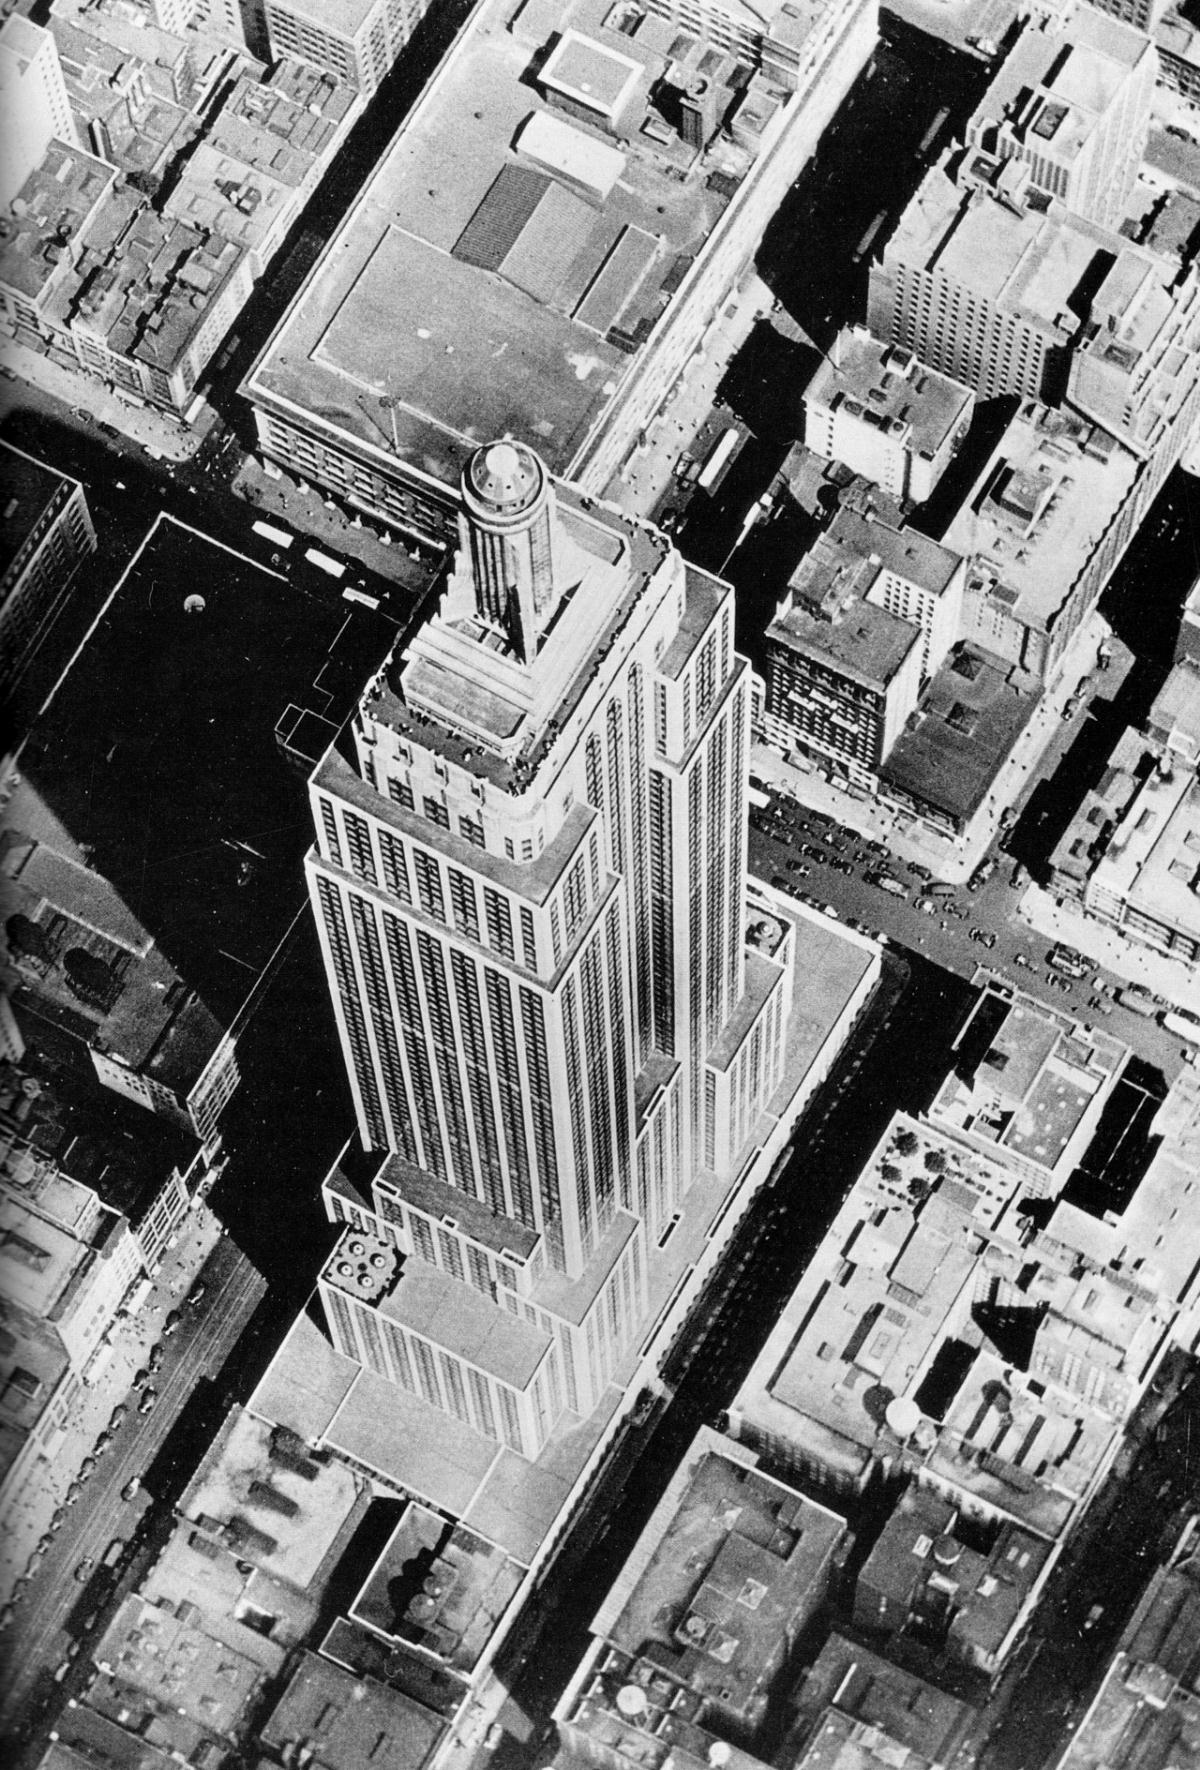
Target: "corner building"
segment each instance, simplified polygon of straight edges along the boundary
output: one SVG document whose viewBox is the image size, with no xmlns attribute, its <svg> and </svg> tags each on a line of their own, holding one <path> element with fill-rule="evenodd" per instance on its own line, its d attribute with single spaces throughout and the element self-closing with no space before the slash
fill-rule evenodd
<svg viewBox="0 0 1200 1770">
<path fill-rule="evenodd" d="M 331 749 L 310 782 L 318 840 L 307 870 L 364 1147 L 393 1153 L 373 1179 L 373 1213 L 331 1203 L 331 1210 L 407 1254 L 406 1273 L 438 1267 L 442 1290 L 417 1321 L 418 1287 L 402 1282 L 389 1313 L 405 1340 L 380 1370 L 527 1456 L 536 1455 L 563 1407 L 589 1414 L 614 1370 L 647 1326 L 648 1268 L 696 1178 L 733 1174 L 759 1106 L 781 1081 L 791 966 L 747 980 L 744 920 L 749 671 L 733 649 L 733 597 L 729 586 L 684 562 L 662 535 L 554 482 L 532 450 L 501 441 L 474 452 L 463 471 L 459 539 L 432 616 L 401 641 L 365 692 L 353 728 L 353 757 Z M 336 1255 L 322 1290 L 338 1350 L 370 1357 L 353 1260 L 340 1287 Z M 514 1357 L 521 1379 L 490 1368 L 513 1321 L 484 1346 L 496 1303 L 544 1337 Z M 495 1382 L 516 1392 L 537 1368 L 535 1406 L 515 1393 L 497 1410 Z M 483 1308 L 473 1356 L 463 1354 L 463 1322 Z M 432 1355 L 443 1381 L 421 1372 Z"/>
</svg>

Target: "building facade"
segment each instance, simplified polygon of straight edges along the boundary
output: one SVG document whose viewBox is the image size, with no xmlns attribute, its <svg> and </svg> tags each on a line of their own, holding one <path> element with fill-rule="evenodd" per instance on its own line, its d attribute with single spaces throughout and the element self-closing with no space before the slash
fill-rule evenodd
<svg viewBox="0 0 1200 1770">
<path fill-rule="evenodd" d="M 386 664 L 367 689 L 353 727 L 354 757 L 330 750 L 310 782 L 318 840 L 307 870 L 363 1146 L 395 1155 L 373 1181 L 373 1208 L 358 1223 L 408 1255 L 396 1286 L 386 1257 L 338 1254 L 324 1278 L 335 1345 L 362 1357 L 377 1333 L 388 1341 L 376 1368 L 528 1457 L 536 1454 L 563 1407 L 588 1414 L 643 1321 L 649 1259 L 670 1238 L 683 1198 L 700 1173 L 733 1174 L 749 1117 L 779 1084 L 791 978 L 785 964 L 747 961 L 744 921 L 749 672 L 734 651 L 730 588 L 685 564 L 661 536 L 553 483 L 533 451 L 505 441 L 475 452 L 464 475 L 459 544 L 436 612 Z M 479 1321 L 465 1343 L 450 1319 Z M 351 1300 L 372 1303 L 370 1328 Z"/>
<path fill-rule="evenodd" d="M 80 144 L 54 39 L 50 32 L 23 16 L 12 14 L 0 26 L 0 207 L 7 209 L 30 173 L 39 164 L 52 140 L 58 139 L 78 148 Z"/>
<path fill-rule="evenodd" d="M 1158 65 L 1155 49 L 1145 32 L 1083 5 L 1066 20 L 1027 27 L 1003 62 L 966 128 L 966 146 L 1003 161 L 1016 160 L 1026 169 L 1032 188 L 1057 199 L 1073 214 L 1117 230 L 1126 217 L 1145 147 Z"/>
<path fill-rule="evenodd" d="M 373 93 L 388 73 L 427 10 L 429 0 L 305 0 L 264 0 L 263 11 L 272 58 L 299 57 L 367 95 Z"/>
<path fill-rule="evenodd" d="M 0 443 L 0 466 L 6 498 L 0 551 L 0 690 L 11 683 L 30 658 L 80 566 L 96 548 L 96 536 L 81 483 L 43 464 L 7 443 Z"/>
<path fill-rule="evenodd" d="M 927 500 L 967 434 L 975 405 L 971 389 L 926 367 L 910 353 L 875 340 L 865 328 L 854 325 L 838 335 L 804 392 L 804 442 L 815 453 L 841 462 L 875 482 L 896 499 L 919 503 Z"/>
</svg>

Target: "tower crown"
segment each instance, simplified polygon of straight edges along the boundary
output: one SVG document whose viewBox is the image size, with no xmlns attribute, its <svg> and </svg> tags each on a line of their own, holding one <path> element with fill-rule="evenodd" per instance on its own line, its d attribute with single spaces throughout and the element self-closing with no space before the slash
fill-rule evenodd
<svg viewBox="0 0 1200 1770">
<path fill-rule="evenodd" d="M 503 633 L 517 658 L 531 663 L 562 591 L 556 573 L 557 523 L 551 478 L 535 453 L 522 443 L 507 439 L 495 441 L 476 450 L 466 464 L 461 481 L 462 511 L 460 526 L 473 582 L 476 615 L 489 626 Z"/>
<path fill-rule="evenodd" d="M 536 499 L 545 475 L 540 463 L 530 449 L 510 441 L 501 441 L 477 450 L 468 462 L 466 490 L 483 509 L 510 515 L 524 512 Z"/>
</svg>

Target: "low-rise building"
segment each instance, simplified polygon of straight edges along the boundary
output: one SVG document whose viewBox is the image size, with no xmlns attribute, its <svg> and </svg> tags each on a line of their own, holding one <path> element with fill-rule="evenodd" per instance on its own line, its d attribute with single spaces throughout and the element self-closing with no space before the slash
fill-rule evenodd
<svg viewBox="0 0 1200 1770">
<path fill-rule="evenodd" d="M 1057 1196 L 1082 1158 L 1131 1053 L 1124 1043 L 1101 1030 L 1084 1028 L 1067 1014 L 1056 1013 L 1034 998 L 1015 995 L 1008 985 L 989 984 L 972 1008 L 954 1043 L 954 1062 L 930 1109 L 931 1121 L 997 1156 L 1023 1176 L 1026 1191 L 1039 1196 Z"/>
<path fill-rule="evenodd" d="M 1133 514 L 1141 505 L 1136 459 L 1095 426 L 1027 401 L 1012 419 L 945 532 L 945 542 L 969 558 L 963 606 L 963 636 L 1003 662 L 1016 667 L 1031 684 L 1052 682 L 1061 671 L 1071 640 L 1096 605 L 1134 530 Z"/>
<path fill-rule="evenodd" d="M 904 1493 L 869 1553 L 857 1577 L 853 1613 L 855 1626 L 885 1642 L 898 1635 L 919 1643 L 930 1652 L 992 1676 L 999 1673 L 1030 1618 L 1041 1588 L 1051 1549 L 1045 1540 L 1009 1522 L 1002 1525 L 985 1548 L 972 1539 L 975 1533 L 958 1534 L 959 1514 L 953 1503 L 936 1494 L 912 1486 Z"/>
<path fill-rule="evenodd" d="M 410 1770 L 422 1770 L 434 1759 L 447 1729 L 442 1718 L 387 1681 L 350 1671 L 320 1655 L 307 1651 L 258 1734 L 268 1762 L 291 1766 L 302 1752 L 318 1770 L 375 1770 L 381 1761 Z"/>
<path fill-rule="evenodd" d="M 901 815 L 942 835 L 966 839 L 995 809 L 992 790 L 1034 714 L 1041 696 L 1022 674 L 976 643 L 959 642 L 924 688 L 915 709 L 880 770 L 878 791 L 881 801 Z"/>
<path fill-rule="evenodd" d="M 918 504 L 928 499 L 967 434 L 975 404 L 970 388 L 930 368 L 897 346 L 878 342 L 862 325 L 840 331 L 804 391 L 804 443 L 813 452 L 840 461 L 878 484 L 894 498 Z"/>
<path fill-rule="evenodd" d="M 215 1146 L 220 1117 L 240 1082 L 235 1039 L 187 984 L 111 884 L 88 865 L 85 854 L 28 781 L 21 781 L 8 796 L 0 845 L 0 900 L 5 914 L 3 973 L 19 1022 L 28 1016 L 51 1025 L 102 1085 Z"/>
<path fill-rule="evenodd" d="M 951 1770 L 952 1765 L 972 1763 L 983 1730 L 981 1712 L 965 1699 L 949 1694 L 834 1629 L 804 1676 L 795 1699 L 802 1720 L 812 1726 L 804 1754 L 794 1760 L 795 1770 L 893 1770 Z"/>
<path fill-rule="evenodd" d="M 213 120 L 212 127 L 187 160 L 163 210 L 191 226 L 208 228 L 249 251 L 255 277 L 260 279 L 309 200 L 363 106 L 353 87 L 291 58 L 277 63 L 261 81 L 243 73 Z"/>
<path fill-rule="evenodd" d="M 364 94 L 304 64 L 284 62 L 270 73 L 249 58 L 221 8 L 162 6 L 150 17 L 116 1 L 55 0 L 50 26 L 76 130 L 68 142 L 55 138 L 26 170 L 0 243 L 0 320 L 17 340 L 71 367 L 97 375 L 138 400 L 182 415 L 190 408 L 200 376 L 302 209 L 363 105 Z M 96 157 L 79 152 L 84 140 Z"/>
<path fill-rule="evenodd" d="M 555 1712 L 568 1746 L 587 1761 L 613 1764 L 656 1763 L 660 1742 L 682 1763 L 730 1764 L 748 1770 L 762 1763 L 755 1744 L 789 1723 L 796 1645 L 824 1599 L 846 1531 L 843 1518 L 759 1470 L 754 1454 L 702 1427 L 591 1624 L 592 1641 Z"/>
<path fill-rule="evenodd" d="M 58 610 L 81 564 L 96 550 L 96 536 L 81 483 L 5 442 L 0 443 L 0 466 L 5 500 L 0 527 L 0 691 L 10 686 L 28 662 Z"/>
<path fill-rule="evenodd" d="M 475 9 L 244 382 L 264 453 L 376 518 L 442 541 L 454 530 L 455 492 L 465 461 L 483 439 L 508 435 L 536 449 L 551 472 L 602 495 L 645 446 L 643 434 L 701 348 L 722 349 L 722 311 L 746 272 L 763 230 L 875 46 L 876 0 L 777 10 L 787 38 L 787 70 L 739 56 L 717 14 L 675 22 L 655 11 L 581 0 L 568 4 L 494 2 Z M 763 37 L 763 22 L 737 11 L 743 28 Z"/>
<path fill-rule="evenodd" d="M 1124 1428 L 1168 1341 L 1178 1310 L 1139 1276 L 1136 1254 L 1123 1246 L 1094 1248 L 1071 1222 L 1038 1234 L 1027 1204 L 1044 1190 L 997 1151 L 995 1160 L 944 1130 L 897 1116 L 847 1198 L 729 1411 L 730 1431 L 784 1473 L 793 1471 L 833 1492 L 860 1494 L 882 1475 L 908 1472 L 922 1488 L 937 1493 L 993 1547 L 1007 1524 L 1047 1546 L 1044 1574 L 1112 1467 Z M 1015 1636 L 1008 1630 L 987 1651 L 1002 1654 Z"/>
<path fill-rule="evenodd" d="M 1156 1571 L 1127 1626 L 1100 1685 L 1054 1770 L 1168 1770 L 1200 1760 L 1200 1611 L 1200 1516 L 1190 1517 L 1165 1565 Z"/>
<path fill-rule="evenodd" d="M 844 508 L 799 563 L 767 634 L 767 687 L 764 728 L 772 741 L 821 756 L 862 784 L 873 785 L 917 704 L 923 682 L 938 670 L 958 633 L 966 571 L 962 557 L 915 531 L 896 527 L 882 515 Z"/>
<path fill-rule="evenodd" d="M 1100 923 L 1121 931 L 1130 941 L 1193 964 L 1200 956 L 1200 671 L 1189 661 L 1177 664 L 1151 710 L 1144 733 L 1128 730 L 1120 737 L 1099 784 L 1088 792 L 1051 856 L 1051 885 L 1058 894 L 1075 902 Z"/>
</svg>

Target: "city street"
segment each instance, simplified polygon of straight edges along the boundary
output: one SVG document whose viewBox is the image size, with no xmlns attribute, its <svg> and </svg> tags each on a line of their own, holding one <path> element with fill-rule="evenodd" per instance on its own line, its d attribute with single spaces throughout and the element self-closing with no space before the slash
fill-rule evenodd
<svg viewBox="0 0 1200 1770">
<path fill-rule="evenodd" d="M 103 1408 L 120 1405 L 111 1441 L 89 1478 L 79 1505 L 69 1508 L 20 1603 L 4 1643 L 7 1665 L 0 1724 L 9 1740 L 23 1740 L 38 1708 L 58 1692 L 52 1674 L 73 1640 L 94 1634 L 118 1597 L 122 1584 L 102 1565 L 105 1554 L 114 1539 L 130 1542 L 147 1519 L 147 1502 L 140 1486 L 173 1428 L 194 1399 L 198 1382 L 221 1370 L 265 1296 L 265 1280 L 230 1241 L 220 1239 L 201 1274 L 207 1288 L 202 1301 L 181 1310 L 179 1331 L 163 1339 L 163 1364 L 150 1386 L 123 1399 L 119 1387 L 96 1395 Z M 165 1284 L 153 1315 L 160 1334 L 165 1316 L 179 1304 L 188 1287 L 180 1274 L 174 1292 Z M 139 1479 L 139 1494 L 128 1500 L 123 1497 L 133 1476 Z M 151 1503 L 159 1500 L 158 1482 L 147 1481 Z M 139 1404 L 153 1388 L 154 1401 L 143 1413 Z M 84 1580 L 76 1578 L 76 1569 L 92 1564 Z M 32 1697 L 33 1713 L 23 1712 Z"/>
<path fill-rule="evenodd" d="M 872 850 L 854 833 L 781 797 L 776 818 L 761 812 L 751 817 L 750 866 L 788 893 L 824 907 L 831 906 L 843 921 L 883 935 L 897 947 L 919 953 L 964 979 L 991 972 L 1086 1023 L 1100 1024 L 1172 1078 L 1183 1061 L 1181 1043 L 1158 1024 L 1096 993 L 1095 982 L 1117 989 L 1124 979 L 1098 970 L 1092 982 L 1075 981 L 1054 971 L 1045 962 L 1051 944 L 1028 928 L 1017 912 L 1024 885 L 1013 885 L 1014 859 L 1001 855 L 994 873 L 978 891 L 964 887 L 923 896 L 924 882 L 902 863 Z M 882 872 L 903 886 L 905 896 L 891 895 L 869 881 L 869 875 Z M 928 914 L 917 907 L 920 901 L 932 906 Z"/>
</svg>

